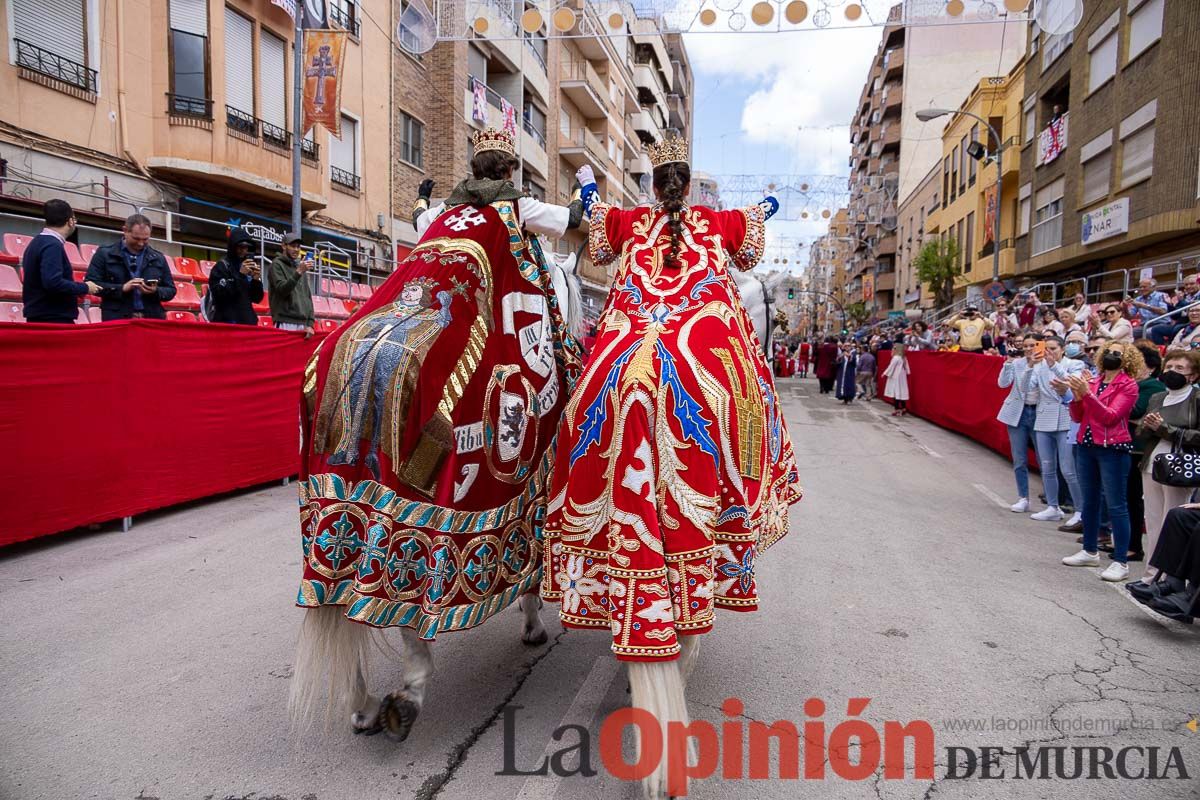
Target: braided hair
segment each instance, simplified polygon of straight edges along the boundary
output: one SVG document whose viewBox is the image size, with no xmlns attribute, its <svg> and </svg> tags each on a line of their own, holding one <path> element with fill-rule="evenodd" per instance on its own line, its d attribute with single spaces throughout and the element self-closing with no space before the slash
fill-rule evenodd
<svg viewBox="0 0 1200 800">
<path fill-rule="evenodd" d="M 678 262 L 683 226 L 681 213 L 690 183 L 690 168 L 688 164 L 680 162 L 673 162 L 656 167 L 653 172 L 653 185 L 665 211 L 669 214 L 670 247 L 666 261 L 666 266 L 674 268 L 680 266 Z"/>
</svg>

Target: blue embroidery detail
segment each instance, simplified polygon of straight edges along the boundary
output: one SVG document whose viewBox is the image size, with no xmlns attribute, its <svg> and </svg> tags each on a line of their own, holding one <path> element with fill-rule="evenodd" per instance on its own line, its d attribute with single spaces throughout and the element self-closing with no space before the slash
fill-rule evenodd
<svg viewBox="0 0 1200 800">
<path fill-rule="evenodd" d="M 702 407 L 688 393 L 683 385 L 676 367 L 674 358 L 661 342 L 656 342 L 656 352 L 662 366 L 662 383 L 672 389 L 673 405 L 673 414 L 679 422 L 684 438 L 696 442 L 702 451 L 709 454 L 713 458 L 715 467 L 720 470 L 720 460 L 717 446 L 709 433 L 709 429 L 713 424 L 702 416 Z"/>
<path fill-rule="evenodd" d="M 746 594 L 750 591 L 754 573 L 753 559 L 754 555 L 753 548 L 747 548 L 740 563 L 736 562 L 728 562 L 720 565 L 717 570 L 728 577 L 737 579 L 742 592 Z"/>
</svg>

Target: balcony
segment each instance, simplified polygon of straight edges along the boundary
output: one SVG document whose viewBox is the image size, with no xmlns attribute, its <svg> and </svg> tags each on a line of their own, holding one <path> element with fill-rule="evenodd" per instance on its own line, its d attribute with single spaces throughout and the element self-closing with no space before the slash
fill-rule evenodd
<svg viewBox="0 0 1200 800">
<path fill-rule="evenodd" d="M 468 74 L 468 79 L 464 102 L 464 118 L 471 124 L 477 127 L 487 127 L 502 128 L 504 119 L 503 112 L 505 101 L 515 108 L 518 104 L 504 97 L 474 76 Z M 486 123 L 480 120 L 476 119 L 474 109 L 474 90 L 476 85 L 484 86 Z"/>
<path fill-rule="evenodd" d="M 672 127 L 679 128 L 683 128 L 687 126 L 687 118 L 685 102 L 679 94 L 667 94 L 667 106 L 669 114 L 669 120 Z"/>
<path fill-rule="evenodd" d="M 520 154 L 525 170 L 534 172 L 544 180 L 548 175 L 548 157 L 544 134 L 540 131 L 528 120 L 523 120 L 520 147 Z"/>
<path fill-rule="evenodd" d="M 16 65 L 23 70 L 41 75 L 88 93 L 93 94 L 97 91 L 97 71 L 58 55 L 33 44 L 20 39 L 13 39 L 16 52 Z"/>
<path fill-rule="evenodd" d="M 598 171 L 606 169 L 610 159 L 603 140 L 595 133 L 590 130 L 584 129 L 584 144 L 587 151 Z"/>
<path fill-rule="evenodd" d="M 582 166 L 590 161 L 586 148 L 584 128 L 576 128 L 566 135 L 560 130 L 558 136 L 558 150 L 560 156 L 575 168 Z"/>
<path fill-rule="evenodd" d="M 631 116 L 630 121 L 634 129 L 643 139 L 647 139 L 651 141 L 659 141 L 661 138 L 661 130 L 649 110 L 643 109 Z"/>
<path fill-rule="evenodd" d="M 292 142 L 291 134 L 285 129 L 259 119 L 257 120 L 262 140 L 264 146 L 278 151 L 280 150 L 290 158 Z"/>
<path fill-rule="evenodd" d="M 588 61 L 563 61 L 560 66 L 560 88 L 587 119 L 604 119 L 608 116 L 606 103 L 607 85 Z"/>
<path fill-rule="evenodd" d="M 173 123 L 185 123 L 192 121 L 203 123 L 211 123 L 213 102 L 211 99 L 188 97 L 167 93 L 167 112 Z"/>
<path fill-rule="evenodd" d="M 882 257 L 893 256 L 896 254 L 897 242 L 895 234 L 882 235 L 877 239 L 873 248 L 873 252 L 876 258 Z"/>
<path fill-rule="evenodd" d="M 361 21 L 359 20 L 356 6 L 348 3 L 345 10 L 332 3 L 328 5 L 328 19 L 333 25 L 346 31 L 356 38 L 361 38 Z"/>
<path fill-rule="evenodd" d="M 636 175 L 648 174 L 654 171 L 648 155 L 641 153 L 627 160 L 626 167 L 629 174 Z"/>
<path fill-rule="evenodd" d="M 1068 143 L 1068 129 L 1069 111 L 1050 123 L 1039 133 L 1038 140 L 1037 157 L 1035 166 L 1039 167 L 1054 161 L 1065 151 Z"/>
<path fill-rule="evenodd" d="M 361 180 L 359 176 L 353 172 L 336 167 L 331 166 L 330 171 L 330 175 L 331 183 L 336 187 L 348 190 L 352 193 L 356 193 L 360 190 Z"/>
<path fill-rule="evenodd" d="M 899 152 L 901 139 L 901 126 L 897 123 L 889 123 L 884 125 L 881 132 L 882 148 L 882 152 L 893 151 Z"/>
<path fill-rule="evenodd" d="M 886 117 L 891 115 L 898 114 L 901 108 L 903 92 L 902 89 L 902 84 L 897 83 L 887 84 L 882 95 L 882 104 L 883 116 Z"/>
<path fill-rule="evenodd" d="M 258 138 L 258 121 L 253 115 L 236 108 L 226 105 L 226 121 L 227 133 L 236 137 L 256 142 Z"/>
<path fill-rule="evenodd" d="M 320 160 L 320 151 L 318 143 L 310 139 L 301 139 L 301 155 L 302 161 L 312 166 L 318 165 Z"/>
<path fill-rule="evenodd" d="M 875 275 L 875 288 L 877 292 L 888 291 L 894 291 L 896 284 L 896 275 L 893 270 L 888 272 L 880 272 Z"/>
<path fill-rule="evenodd" d="M 884 76 L 885 80 L 902 80 L 904 61 L 904 48 L 889 50 L 885 55 L 884 60 Z"/>
<path fill-rule="evenodd" d="M 623 185 L 624 189 L 631 201 L 636 202 L 640 196 L 640 187 L 638 182 L 633 176 L 631 172 L 627 170 L 623 177 Z"/>
<path fill-rule="evenodd" d="M 643 103 L 652 102 L 665 109 L 666 105 L 665 93 L 662 85 L 657 76 L 654 68 L 648 64 L 639 63 L 633 66 L 633 83 L 638 90 L 639 96 Z"/>
<path fill-rule="evenodd" d="M 597 13 L 592 2 L 582 2 L 582 11 L 576 10 L 576 23 L 570 34 L 573 42 L 585 58 L 591 60 L 607 60 L 609 56 L 604 43 L 607 37 L 606 26 Z"/>
</svg>

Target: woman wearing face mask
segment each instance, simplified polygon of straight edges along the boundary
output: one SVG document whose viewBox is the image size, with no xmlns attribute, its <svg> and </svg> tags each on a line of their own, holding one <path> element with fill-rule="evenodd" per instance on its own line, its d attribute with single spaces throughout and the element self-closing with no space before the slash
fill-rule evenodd
<svg viewBox="0 0 1200 800">
<path fill-rule="evenodd" d="M 1109 342 L 1099 353 L 1100 374 L 1090 381 L 1078 374 L 1054 383 L 1056 391 L 1068 389 L 1071 393 L 1070 414 L 1080 424 L 1075 449 L 1084 535 L 1083 550 L 1062 560 L 1066 566 L 1100 566 L 1098 539 L 1102 502 L 1107 509 L 1113 532 L 1113 562 L 1100 576 L 1108 582 L 1126 579 L 1130 525 L 1126 495 L 1132 445 L 1128 424 L 1138 393 L 1135 377 L 1145 368 L 1140 350 L 1131 345 L 1119 342 Z"/>
<path fill-rule="evenodd" d="M 1039 459 L 1047 508 L 1030 516 L 1032 520 L 1059 522 L 1066 516 L 1060 508 L 1060 470 L 1074 501 L 1082 495 L 1077 481 L 1072 442 L 1070 438 L 1071 419 L 1068 406 L 1064 404 L 1051 383 L 1054 379 L 1062 380 L 1085 371 L 1082 363 L 1064 357 L 1064 343 L 1059 337 L 1047 337 L 1045 341 L 1044 358 L 1038 361 L 1022 376 L 1027 390 L 1031 385 L 1037 393 L 1034 427 L 1037 454 Z M 1081 512 L 1077 509 L 1065 525 L 1074 526 L 1081 521 Z"/>
<path fill-rule="evenodd" d="M 1200 449 L 1200 393 L 1192 385 L 1200 375 L 1200 353 L 1194 351 L 1170 350 L 1165 359 L 1161 380 L 1167 390 L 1150 397 L 1146 413 L 1138 425 L 1136 433 L 1147 441 L 1140 464 L 1145 508 L 1146 553 L 1153 553 L 1167 511 L 1186 502 L 1192 490 L 1188 487 L 1173 487 L 1153 481 L 1151 470 L 1156 455 L 1170 452 L 1177 446 L 1192 452 Z M 1149 585 L 1156 571 L 1147 564 L 1141 581 Z"/>
</svg>

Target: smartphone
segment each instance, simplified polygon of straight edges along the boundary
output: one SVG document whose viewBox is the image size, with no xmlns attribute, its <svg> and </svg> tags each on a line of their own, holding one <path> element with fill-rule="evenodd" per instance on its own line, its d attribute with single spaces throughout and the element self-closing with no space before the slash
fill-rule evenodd
<svg viewBox="0 0 1200 800">
<path fill-rule="evenodd" d="M 1045 341 L 1039 341 L 1035 343 L 1033 351 L 1036 358 L 1044 358 L 1046 350 Z"/>
<path fill-rule="evenodd" d="M 144 279 L 143 282 L 144 285 L 150 288 L 156 288 L 159 283 L 159 279 Z"/>
</svg>

